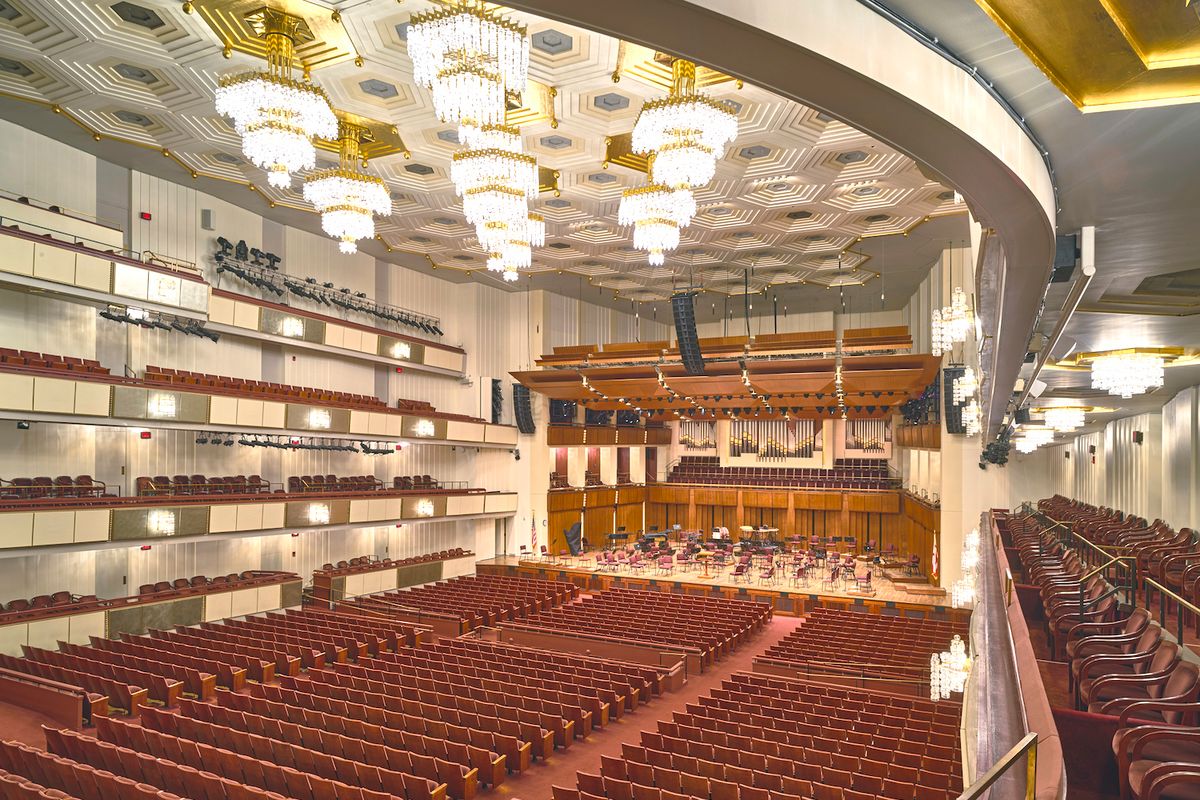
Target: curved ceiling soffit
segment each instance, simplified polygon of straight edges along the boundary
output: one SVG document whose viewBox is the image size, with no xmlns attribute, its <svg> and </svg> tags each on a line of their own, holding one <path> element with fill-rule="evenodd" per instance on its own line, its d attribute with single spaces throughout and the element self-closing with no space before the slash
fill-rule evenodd
<svg viewBox="0 0 1200 800">
<path fill-rule="evenodd" d="M 794 0 L 605 0 L 505 0 L 505 5 L 682 56 L 827 113 L 910 156 L 964 195 L 978 222 L 993 230 L 1003 244 L 1006 274 L 986 282 L 998 295 L 977 297 L 978 304 L 997 309 L 988 409 L 988 436 L 996 434 L 1023 359 L 1052 262 L 1056 208 L 1051 177 L 1035 145 L 990 95 L 969 75 L 879 15 L 850 0 L 806 0 L 799 15 Z"/>
</svg>

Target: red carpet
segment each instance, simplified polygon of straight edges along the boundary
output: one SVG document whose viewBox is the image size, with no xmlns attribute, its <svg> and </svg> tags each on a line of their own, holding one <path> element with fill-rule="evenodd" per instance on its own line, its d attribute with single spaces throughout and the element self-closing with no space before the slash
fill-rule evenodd
<svg viewBox="0 0 1200 800">
<path fill-rule="evenodd" d="M 750 670 L 754 658 L 796 628 L 801 622 L 799 618 L 776 616 L 765 630 L 726 659 L 718 662 L 705 673 L 690 678 L 681 691 L 666 694 L 594 732 L 586 740 L 576 740 L 566 751 L 556 751 L 554 756 L 545 762 L 536 762 L 532 768 L 519 776 L 511 776 L 496 790 L 485 795 L 515 797 L 524 800 L 549 800 L 552 795 L 551 786 L 575 788 L 577 771 L 599 773 L 601 755 L 620 756 L 622 742 L 639 743 L 641 730 L 655 730 L 657 720 L 669 720 L 673 712 L 683 710 L 685 704 L 719 685 L 722 679 L 732 672 Z"/>
</svg>

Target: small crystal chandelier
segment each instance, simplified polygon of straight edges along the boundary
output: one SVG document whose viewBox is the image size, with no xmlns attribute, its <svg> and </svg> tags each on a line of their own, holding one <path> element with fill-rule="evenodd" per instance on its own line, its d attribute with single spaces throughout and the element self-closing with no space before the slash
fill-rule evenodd
<svg viewBox="0 0 1200 800">
<path fill-rule="evenodd" d="M 716 163 L 728 145 L 736 138 L 738 125 L 736 113 L 727 105 L 695 90 L 696 66 L 693 62 L 678 58 L 672 62 L 672 84 L 668 98 L 649 101 L 643 105 L 632 134 L 632 150 L 640 154 L 656 154 L 656 160 L 651 175 L 651 181 L 675 188 L 693 188 L 705 185 L 713 178 Z"/>
<path fill-rule="evenodd" d="M 525 28 L 488 9 L 478 0 L 454 1 L 444 7 L 413 15 L 408 35 L 408 51 L 413 63 L 413 80 L 431 90 L 436 113 L 443 122 L 473 122 L 479 125 L 504 124 L 506 91 L 522 92 L 525 88 L 528 74 L 529 44 Z"/>
<path fill-rule="evenodd" d="M 1021 453 L 1027 454 L 1044 445 L 1051 443 L 1054 437 L 1054 429 L 1045 427 L 1022 426 L 1019 435 L 1013 439 L 1013 446 Z"/>
<path fill-rule="evenodd" d="M 1141 353 L 1130 350 L 1099 355 L 1091 360 L 1091 371 L 1092 387 L 1126 399 L 1162 386 L 1164 381 L 1164 360 L 1162 356 L 1151 353 Z"/>
<path fill-rule="evenodd" d="M 971 399 L 963 408 L 962 413 L 962 419 L 965 435 L 970 436 L 975 436 L 980 432 L 981 412 L 979 405 L 975 399 Z"/>
<path fill-rule="evenodd" d="M 339 155 L 339 166 L 318 171 L 309 176 L 304 185 L 304 196 L 322 216 L 322 228 L 330 236 L 340 241 L 339 248 L 342 253 L 350 254 L 357 252 L 357 240 L 373 238 L 375 234 L 373 216 L 390 214 L 392 206 L 390 195 L 384 182 L 379 178 L 362 172 L 359 166 L 361 155 L 360 145 L 367 132 L 362 126 L 343 121 L 338 125 Z"/>
<path fill-rule="evenodd" d="M 312 33 L 303 19 L 275 10 L 263 9 L 256 29 L 266 44 L 268 69 L 244 72 L 221 79 L 215 98 L 215 111 L 232 119 L 235 129 L 242 138 L 243 152 L 252 163 L 268 172 L 268 184 L 278 188 L 288 187 L 292 173 L 314 167 L 316 162 L 313 138 L 334 138 L 338 123 L 325 92 L 319 87 L 292 78 L 295 44 L 312 40 Z"/>
<path fill-rule="evenodd" d="M 654 266 L 662 265 L 665 260 L 665 253 L 676 248 L 680 240 L 680 229 L 689 224 L 696 212 L 695 200 L 688 189 L 670 189 L 666 185 L 652 184 L 627 190 L 623 193 L 618 213 L 618 224 L 634 226 L 634 247 L 648 252 L 648 263 Z M 651 164 L 656 164 L 656 158 L 651 155 Z"/>
<path fill-rule="evenodd" d="M 970 660 L 967 656 L 965 642 L 956 634 L 951 641 L 949 651 L 931 654 L 930 687 L 930 696 L 933 701 L 949 699 L 952 694 L 965 691 L 967 677 L 970 671 Z"/>
<path fill-rule="evenodd" d="M 1044 421 L 1047 426 L 1059 432 L 1071 432 L 1085 425 L 1085 409 L 1080 407 L 1052 407 L 1044 410 Z"/>
<path fill-rule="evenodd" d="M 966 293 L 959 285 L 952 290 L 950 305 L 931 311 L 931 352 L 935 357 L 951 350 L 955 344 L 964 343 L 975 326 L 975 315 L 968 302 Z M 953 280 L 953 248 L 949 246 L 951 280 Z"/>
<path fill-rule="evenodd" d="M 961 405 L 968 399 L 974 396 L 978 388 L 978 382 L 973 368 L 968 366 L 964 368 L 963 374 L 953 380 L 953 402 L 957 405 Z"/>
<path fill-rule="evenodd" d="M 543 246 L 545 242 L 545 222 L 542 214 L 528 213 L 524 220 L 514 222 L 509 220 L 490 222 L 477 226 L 477 236 L 481 247 L 486 250 L 495 250 L 503 243 L 515 241 L 523 242 L 528 246 Z"/>
</svg>

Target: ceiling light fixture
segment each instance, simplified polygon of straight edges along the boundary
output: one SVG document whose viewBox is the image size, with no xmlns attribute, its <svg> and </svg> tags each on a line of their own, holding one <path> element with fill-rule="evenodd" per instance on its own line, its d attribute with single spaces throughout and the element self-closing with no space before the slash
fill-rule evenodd
<svg viewBox="0 0 1200 800">
<path fill-rule="evenodd" d="M 665 253 L 678 247 L 680 239 L 680 229 L 689 225 L 696 212 L 696 204 L 692 193 L 686 189 L 672 189 L 664 184 L 652 184 L 627 190 L 623 193 L 618 212 L 618 222 L 622 225 L 632 225 L 634 229 L 634 247 L 648 252 L 648 263 L 655 266 L 662 265 L 665 260 Z M 653 154 L 649 159 L 652 165 L 656 163 L 657 159 Z"/>
<path fill-rule="evenodd" d="M 480 125 L 504 123 L 506 91 L 522 92 L 525 88 L 528 74 L 529 44 L 525 28 L 503 17 L 477 0 L 462 2 L 451 2 L 445 7 L 413 15 L 408 35 L 408 51 L 413 63 L 413 80 L 431 90 L 437 116 L 444 122 L 474 123 Z"/>
<path fill-rule="evenodd" d="M 322 228 L 330 236 L 338 240 L 341 253 L 349 254 L 357 252 L 357 240 L 374 238 L 375 232 L 373 216 L 390 214 L 392 207 L 389 191 L 382 179 L 364 172 L 360 169 L 360 162 L 365 166 L 360 146 L 368 134 L 365 128 L 343 120 L 338 124 L 339 166 L 314 172 L 304 183 L 304 196 L 322 216 Z"/>
<path fill-rule="evenodd" d="M 1123 350 L 1097 355 L 1091 359 L 1091 373 L 1092 387 L 1126 399 L 1162 386 L 1164 381 L 1164 359 L 1162 355 L 1131 350 Z"/>
<path fill-rule="evenodd" d="M 953 384 L 953 402 L 957 405 L 961 405 L 968 399 L 974 396 L 979 387 L 975 372 L 973 368 L 968 366 L 964 368 L 962 375 L 954 379 Z"/>
<path fill-rule="evenodd" d="M 965 291 L 959 286 L 955 286 L 951 293 L 950 305 L 931 311 L 931 352 L 935 357 L 951 350 L 955 344 L 964 343 L 969 335 L 976 326 L 974 313 L 968 303 Z M 948 244 L 950 277 L 953 282 L 953 247 Z"/>
<path fill-rule="evenodd" d="M 1052 407 L 1044 410 L 1044 423 L 1058 432 L 1071 432 L 1085 425 L 1085 409 L 1081 407 Z"/>
<path fill-rule="evenodd" d="M 268 172 L 268 181 L 271 186 L 281 188 L 289 186 L 292 173 L 316 166 L 314 138 L 331 138 L 336 134 L 338 123 L 325 93 L 320 87 L 293 79 L 292 72 L 296 44 L 312 41 L 313 35 L 304 19 L 266 7 L 247 20 L 266 44 L 267 71 L 254 70 L 223 78 L 216 91 L 215 104 L 217 112 L 232 119 L 235 129 L 242 138 L 243 153 L 252 163 Z"/>
<path fill-rule="evenodd" d="M 668 98 L 649 101 L 643 105 L 632 134 L 632 148 L 635 153 L 657 155 L 650 176 L 652 181 L 676 188 L 698 187 L 707 184 L 715 175 L 715 165 L 727 146 L 736 138 L 738 125 L 736 114 L 728 105 L 696 91 L 696 64 L 678 57 L 672 64 L 672 84 Z"/>
</svg>

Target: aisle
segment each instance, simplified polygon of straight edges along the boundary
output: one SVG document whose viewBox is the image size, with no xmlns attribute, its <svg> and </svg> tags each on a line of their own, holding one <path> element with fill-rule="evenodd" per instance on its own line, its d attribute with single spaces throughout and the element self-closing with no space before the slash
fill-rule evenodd
<svg viewBox="0 0 1200 800">
<path fill-rule="evenodd" d="M 783 638 L 802 623 L 799 617 L 775 616 L 767 628 L 733 654 L 701 675 L 691 677 L 681 691 L 665 694 L 590 735 L 586 740 L 576 740 L 567 751 L 556 751 L 554 756 L 543 763 L 538 762 L 529 770 L 518 776 L 511 776 L 497 789 L 484 795 L 514 797 L 523 800 L 551 800 L 553 785 L 575 788 L 577 771 L 599 773 L 601 755 L 620 756 L 622 743 L 639 743 L 641 730 L 656 730 L 657 720 L 670 720 L 673 712 L 683 710 L 685 705 L 719 685 L 723 678 L 733 672 L 750 670 L 755 657 Z"/>
</svg>

